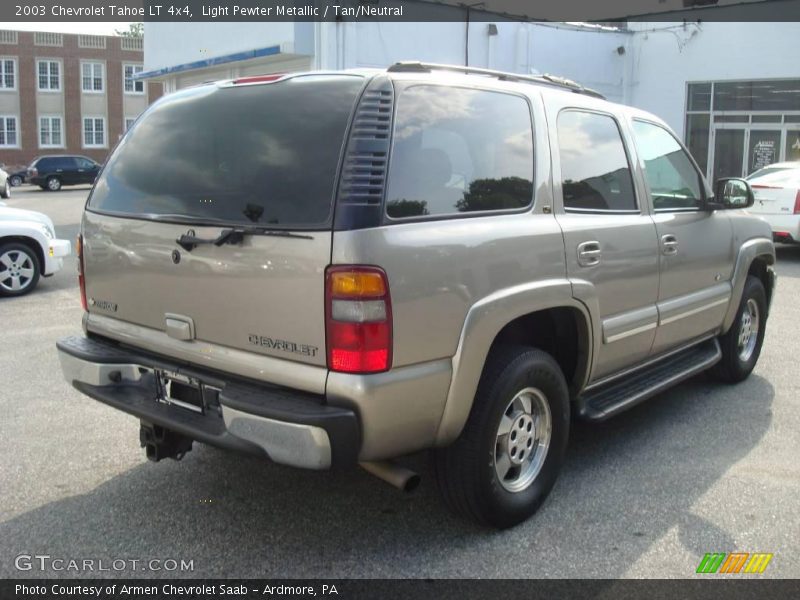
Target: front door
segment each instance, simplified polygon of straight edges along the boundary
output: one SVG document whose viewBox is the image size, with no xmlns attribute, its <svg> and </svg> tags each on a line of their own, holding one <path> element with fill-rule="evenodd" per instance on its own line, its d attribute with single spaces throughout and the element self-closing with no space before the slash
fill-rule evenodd
<svg viewBox="0 0 800 600">
<path fill-rule="evenodd" d="M 730 220 L 725 211 L 708 211 L 704 209 L 705 185 L 699 172 L 685 150 L 673 135 L 660 125 L 640 120 L 633 120 L 633 133 L 651 200 L 659 244 L 660 283 L 658 297 L 658 328 L 652 350 L 652 354 L 658 354 L 715 330 L 721 325 L 730 298 L 733 261 L 733 235 Z"/>
<path fill-rule="evenodd" d="M 595 309 L 600 317 L 600 339 L 595 345 L 596 354 L 591 379 L 595 380 L 646 359 L 649 354 L 657 325 L 658 257 L 655 226 L 647 209 L 636 195 L 629 162 L 618 121 L 613 115 L 568 108 L 552 115 L 551 122 L 557 122 L 557 132 L 551 131 L 556 189 L 560 188 L 564 206 L 556 208 L 557 218 L 564 235 L 568 278 L 572 281 L 575 295 L 587 303 L 596 303 Z"/>
</svg>

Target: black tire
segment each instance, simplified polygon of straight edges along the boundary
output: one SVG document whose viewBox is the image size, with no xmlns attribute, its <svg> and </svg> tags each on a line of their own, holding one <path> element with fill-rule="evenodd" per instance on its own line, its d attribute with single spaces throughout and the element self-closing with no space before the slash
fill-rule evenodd
<svg viewBox="0 0 800 600">
<path fill-rule="evenodd" d="M 570 406 L 567 383 L 556 361 L 548 354 L 540 350 L 524 347 L 498 347 L 490 356 L 484 369 L 469 418 L 459 438 L 450 447 L 434 450 L 434 468 L 438 485 L 445 503 L 454 513 L 482 524 L 500 528 L 511 527 L 525 520 L 537 510 L 553 487 L 564 459 L 569 434 Z M 511 408 L 512 400 L 528 387 L 540 391 L 549 409 L 551 427 L 549 447 L 543 457 L 543 462 L 532 480 L 518 491 L 507 490 L 508 481 L 502 482 L 495 465 L 501 444 L 498 437 L 500 422 Z"/>
<path fill-rule="evenodd" d="M 23 184 L 23 178 L 17 175 L 13 175 L 9 178 L 9 182 L 12 187 L 17 187 Z"/>
<path fill-rule="evenodd" d="M 46 189 L 50 191 L 59 191 L 62 185 L 61 181 L 58 177 L 54 176 L 50 176 L 47 180 L 46 185 Z"/>
<path fill-rule="evenodd" d="M 737 383 L 747 378 L 754 368 L 759 358 L 763 342 L 767 317 L 767 305 L 766 294 L 763 284 L 757 277 L 749 275 L 745 283 L 741 301 L 732 326 L 725 334 L 719 337 L 719 341 L 722 352 L 722 359 L 711 369 L 710 374 L 718 380 L 729 383 Z M 751 300 L 756 305 L 758 317 L 756 336 L 752 350 L 746 358 L 742 356 L 743 349 L 739 342 L 745 323 L 744 312 L 752 310 Z M 750 319 L 752 323 L 752 314 Z"/>
<path fill-rule="evenodd" d="M 11 193 L 10 184 L 8 180 L 8 178 L 4 184 L 2 189 L 0 189 L 0 196 L 4 199 L 8 199 L 11 197 Z"/>
<path fill-rule="evenodd" d="M 36 253 L 33 248 L 25 244 L 13 242 L 0 246 L 0 296 L 20 296 L 28 293 L 35 288 L 40 278 L 41 268 Z M 28 270 L 32 271 L 30 275 L 25 277 L 24 273 Z M 21 287 L 14 289 L 16 279 Z M 9 260 L 14 261 L 8 264 Z"/>
</svg>

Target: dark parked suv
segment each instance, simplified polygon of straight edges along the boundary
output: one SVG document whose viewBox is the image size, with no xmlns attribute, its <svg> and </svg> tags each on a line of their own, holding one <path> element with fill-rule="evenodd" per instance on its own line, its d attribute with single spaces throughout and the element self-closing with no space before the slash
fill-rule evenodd
<svg viewBox="0 0 800 600">
<path fill-rule="evenodd" d="M 63 185 L 89 184 L 93 183 L 100 169 L 100 165 L 87 157 L 76 155 L 55 155 L 38 157 L 32 162 L 27 171 L 27 182 L 51 191 L 59 191 Z"/>
</svg>

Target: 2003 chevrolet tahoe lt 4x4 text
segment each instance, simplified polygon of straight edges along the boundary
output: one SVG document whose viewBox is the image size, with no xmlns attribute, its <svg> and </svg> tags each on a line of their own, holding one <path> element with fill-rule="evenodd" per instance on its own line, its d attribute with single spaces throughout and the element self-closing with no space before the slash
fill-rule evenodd
<svg viewBox="0 0 800 600">
<path fill-rule="evenodd" d="M 168 95 L 149 108 L 114 150 L 91 192 L 82 223 L 80 273 L 85 335 L 58 342 L 65 377 L 79 391 L 141 419 L 141 440 L 150 458 L 181 457 L 194 440 L 264 455 L 279 463 L 315 469 L 359 463 L 387 479 L 402 475 L 388 459 L 423 449 L 433 449 L 436 476 L 446 503 L 456 512 L 499 528 L 514 525 L 534 513 L 552 487 L 564 457 L 571 417 L 605 419 L 705 369 L 727 383 L 746 379 L 759 356 L 775 281 L 770 226 L 740 210 L 752 204 L 752 192 L 744 180 L 721 180 L 712 193 L 687 151 L 663 122 L 648 113 L 611 103 L 570 81 L 420 63 L 400 63 L 386 70 L 254 77 L 203 85 Z"/>
</svg>

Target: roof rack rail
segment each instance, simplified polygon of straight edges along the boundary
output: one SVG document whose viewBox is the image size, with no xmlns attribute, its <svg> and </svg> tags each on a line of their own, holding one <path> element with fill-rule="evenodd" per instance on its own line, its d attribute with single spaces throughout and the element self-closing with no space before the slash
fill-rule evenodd
<svg viewBox="0 0 800 600">
<path fill-rule="evenodd" d="M 465 74 L 473 74 L 494 77 L 502 81 L 530 83 L 548 85 L 601 99 L 606 99 L 603 95 L 574 81 L 564 78 L 547 74 L 538 76 L 524 75 L 490 69 L 414 61 L 402 61 L 390 66 L 386 71 L 395 73 L 410 72 L 430 72 L 434 70 L 450 71 Z"/>
</svg>

